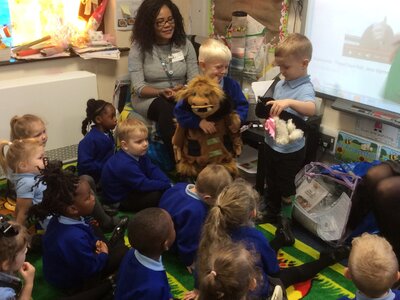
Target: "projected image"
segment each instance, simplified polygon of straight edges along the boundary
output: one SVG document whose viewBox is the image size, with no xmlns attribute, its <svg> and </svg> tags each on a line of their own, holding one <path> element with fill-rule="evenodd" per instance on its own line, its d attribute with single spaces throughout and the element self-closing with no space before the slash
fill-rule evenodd
<svg viewBox="0 0 400 300">
<path fill-rule="evenodd" d="M 366 108 L 372 113 L 385 111 L 396 115 L 396 118 L 391 115 L 388 119 L 400 119 L 400 53 L 398 49 L 400 45 L 400 19 L 398 15 L 400 4 L 399 0 L 338 0 L 334 1 L 318 0 L 307 0 L 307 7 L 302 24 L 304 33 L 311 41 L 313 45 L 313 55 L 308 70 L 316 91 L 324 96 L 334 100 L 340 99 L 349 109 Z"/>
<path fill-rule="evenodd" d="M 396 41 L 394 32 L 391 26 L 387 22 L 386 16 L 382 21 L 371 24 L 365 29 L 361 36 L 354 35 L 346 33 L 343 48 L 343 56 L 345 56 L 372 61 L 384 63 L 391 63 L 391 59 L 395 50 L 395 41 Z"/>
</svg>

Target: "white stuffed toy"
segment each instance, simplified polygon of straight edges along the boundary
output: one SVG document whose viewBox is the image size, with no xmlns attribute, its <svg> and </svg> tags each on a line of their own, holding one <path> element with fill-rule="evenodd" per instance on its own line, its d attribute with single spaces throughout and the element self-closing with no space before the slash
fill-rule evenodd
<svg viewBox="0 0 400 300">
<path fill-rule="evenodd" d="M 291 118 L 286 123 L 286 121 L 277 117 L 276 117 L 266 119 L 265 127 L 266 131 L 272 136 L 277 144 L 285 145 L 301 138 L 304 136 L 304 132 L 300 129 L 297 129 Z"/>
</svg>

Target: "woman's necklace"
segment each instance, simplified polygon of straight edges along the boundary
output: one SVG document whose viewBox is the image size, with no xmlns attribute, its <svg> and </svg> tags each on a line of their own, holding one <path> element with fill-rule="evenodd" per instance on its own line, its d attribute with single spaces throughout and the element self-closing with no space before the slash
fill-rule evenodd
<svg viewBox="0 0 400 300">
<path fill-rule="evenodd" d="M 169 84 L 172 89 L 173 85 L 172 80 L 173 74 L 174 74 L 172 61 L 173 57 L 170 49 L 170 53 L 165 57 L 163 57 L 160 52 L 160 50 L 157 45 L 156 47 L 156 51 L 162 66 L 162 67 L 168 78 Z"/>
</svg>

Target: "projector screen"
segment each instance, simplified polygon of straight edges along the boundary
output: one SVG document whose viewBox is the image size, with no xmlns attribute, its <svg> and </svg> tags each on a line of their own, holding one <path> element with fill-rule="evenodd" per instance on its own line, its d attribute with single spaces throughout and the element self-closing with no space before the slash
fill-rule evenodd
<svg viewBox="0 0 400 300">
<path fill-rule="evenodd" d="M 311 41 L 313 45 L 313 56 L 308 70 L 317 93 L 320 97 L 336 100 L 331 107 L 341 110 L 347 111 L 370 118 L 379 119 L 384 122 L 400 128 L 400 4 L 400 0 L 307 0 L 304 4 L 304 9 L 302 13 L 302 31 Z M 394 81 L 393 74 L 397 77 Z"/>
</svg>

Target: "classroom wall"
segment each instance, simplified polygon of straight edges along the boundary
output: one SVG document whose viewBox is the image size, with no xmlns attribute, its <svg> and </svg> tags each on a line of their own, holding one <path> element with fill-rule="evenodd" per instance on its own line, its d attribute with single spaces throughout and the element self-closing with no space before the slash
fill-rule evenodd
<svg viewBox="0 0 400 300">
<path fill-rule="evenodd" d="M 127 66 L 127 59 L 128 53 L 126 52 L 121 54 L 121 59 L 118 61 L 94 59 L 90 60 L 84 60 L 80 58 L 68 58 L 4 66 L 0 66 L 0 80 L 39 75 L 78 70 L 84 70 L 95 73 L 97 76 L 98 90 L 99 98 L 110 101 L 112 100 L 114 84 L 116 79 L 128 73 Z M 203 0 L 175 0 L 184 18 L 188 33 L 203 35 L 207 35 L 208 31 L 208 5 L 209 1 Z M 356 118 L 350 114 L 336 111 L 330 108 L 331 101 L 324 100 L 322 127 L 329 134 L 342 130 L 354 132 Z M 130 32 L 115 31 L 114 24 L 115 4 L 115 0 L 111 0 L 106 13 L 106 31 L 112 34 L 116 37 L 116 42 L 119 47 L 129 47 L 129 43 Z M 294 18 L 292 14 L 289 20 L 289 29 L 294 28 L 293 23 Z M 300 26 L 297 17 L 296 30 Z M 27 101 L 29 101 L 29 95 L 27 95 Z"/>
</svg>

